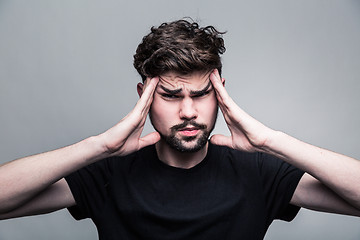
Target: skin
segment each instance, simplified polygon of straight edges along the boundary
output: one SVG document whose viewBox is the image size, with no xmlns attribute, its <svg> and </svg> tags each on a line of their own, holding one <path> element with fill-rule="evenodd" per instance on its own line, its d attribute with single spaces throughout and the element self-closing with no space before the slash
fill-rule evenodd
<svg viewBox="0 0 360 240">
<path fill-rule="evenodd" d="M 179 76 L 173 73 L 146 80 L 144 84 L 138 84 L 137 88 L 141 97 L 132 111 L 116 125 L 100 135 L 91 137 L 70 146 L 52 151 L 16 160 L 0 166 L 0 219 L 4 219 L 50 212 L 75 205 L 75 201 L 66 182 L 63 177 L 85 166 L 110 156 L 125 156 L 144 147 L 155 143 L 159 158 L 168 164 L 176 167 L 189 168 L 199 163 L 207 153 L 207 144 L 197 152 L 180 152 L 175 150 L 162 140 L 160 134 L 164 136 L 171 134 L 170 128 L 189 119 L 208 126 L 204 129 L 209 130 L 215 121 L 217 104 L 220 108 L 230 131 L 230 136 L 214 135 L 210 138 L 212 143 L 243 151 L 260 151 L 272 154 L 307 172 L 299 183 L 291 200 L 291 204 L 315 210 L 360 216 L 360 162 L 352 158 L 304 143 L 284 133 L 270 129 L 246 113 L 231 99 L 224 86 L 224 81 L 216 70 L 206 75 L 196 73 L 186 76 Z M 175 136 L 180 139 L 184 146 L 189 148 L 193 147 L 198 137 L 204 130 L 188 126 L 175 132 Z M 159 132 L 154 132 L 142 137 L 141 135 L 149 110 L 155 127 Z M 164 88 L 171 91 L 181 89 L 176 100 L 170 100 L 163 94 Z M 208 87 L 209 77 L 211 82 L 210 92 L 200 97 L 193 94 Z M 194 141 L 183 141 L 189 135 L 194 137 Z"/>
</svg>

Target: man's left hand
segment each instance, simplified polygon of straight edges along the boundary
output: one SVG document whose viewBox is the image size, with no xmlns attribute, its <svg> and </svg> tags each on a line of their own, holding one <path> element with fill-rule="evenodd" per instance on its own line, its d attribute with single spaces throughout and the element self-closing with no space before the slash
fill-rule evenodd
<svg viewBox="0 0 360 240">
<path fill-rule="evenodd" d="M 227 146 L 234 149 L 251 152 L 256 151 L 261 151 L 269 137 L 276 132 L 267 127 L 249 115 L 238 106 L 232 99 L 227 92 L 224 86 L 225 80 L 220 77 L 218 70 L 215 69 L 210 75 L 210 79 L 215 90 L 219 106 L 222 112 L 231 134 L 231 136 L 226 136 L 217 134 L 212 136 L 210 141 L 214 144 Z"/>
</svg>

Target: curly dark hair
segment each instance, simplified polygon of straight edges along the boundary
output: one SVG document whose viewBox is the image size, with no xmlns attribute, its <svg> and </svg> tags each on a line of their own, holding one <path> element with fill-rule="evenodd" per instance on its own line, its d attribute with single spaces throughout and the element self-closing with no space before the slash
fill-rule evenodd
<svg viewBox="0 0 360 240">
<path fill-rule="evenodd" d="M 197 71 L 208 71 L 217 68 L 221 74 L 222 65 L 220 55 L 225 52 L 224 42 L 222 35 L 226 32 L 220 32 L 212 26 L 201 27 L 195 22 L 190 22 L 186 20 L 179 20 L 162 24 L 158 27 L 152 27 L 150 33 L 144 37 L 138 47 L 134 56 L 134 66 L 141 76 L 143 81 L 148 77 L 154 77 L 159 76 L 169 71 L 177 72 L 181 74 L 185 74 Z"/>
</svg>

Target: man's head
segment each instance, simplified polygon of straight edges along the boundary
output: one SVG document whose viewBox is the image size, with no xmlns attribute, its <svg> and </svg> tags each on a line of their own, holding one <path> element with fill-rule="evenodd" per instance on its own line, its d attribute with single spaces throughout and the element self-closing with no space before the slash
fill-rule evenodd
<svg viewBox="0 0 360 240">
<path fill-rule="evenodd" d="M 157 28 L 153 27 L 150 34 L 144 37 L 134 56 L 134 65 L 144 81 L 148 78 L 159 77 L 159 83 L 155 92 L 153 102 L 150 111 L 150 117 L 152 124 L 162 137 L 163 141 L 176 150 L 183 152 L 196 152 L 204 147 L 215 124 L 218 109 L 215 93 L 210 81 L 210 75 L 215 68 L 220 73 L 222 67 L 220 55 L 225 52 L 224 43 L 220 32 L 211 26 L 201 28 L 197 23 L 193 23 L 183 20 L 162 24 Z M 143 85 L 139 83 L 138 91 L 141 96 Z"/>
</svg>

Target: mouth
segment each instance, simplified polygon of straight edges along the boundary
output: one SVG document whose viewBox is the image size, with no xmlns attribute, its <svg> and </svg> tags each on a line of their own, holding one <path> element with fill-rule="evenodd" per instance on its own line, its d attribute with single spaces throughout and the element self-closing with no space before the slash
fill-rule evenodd
<svg viewBox="0 0 360 240">
<path fill-rule="evenodd" d="M 206 126 L 205 124 L 201 124 L 194 121 L 185 121 L 182 123 L 171 127 L 171 130 L 175 136 L 176 132 L 177 133 L 183 137 L 187 139 L 192 139 L 197 138 L 197 137 L 200 132 L 201 131 L 205 131 L 207 127 Z"/>
<path fill-rule="evenodd" d="M 198 129 L 200 128 L 192 127 L 186 127 L 178 130 L 180 133 L 181 134 L 188 137 L 195 136 L 197 135 L 200 130 Z"/>
</svg>

